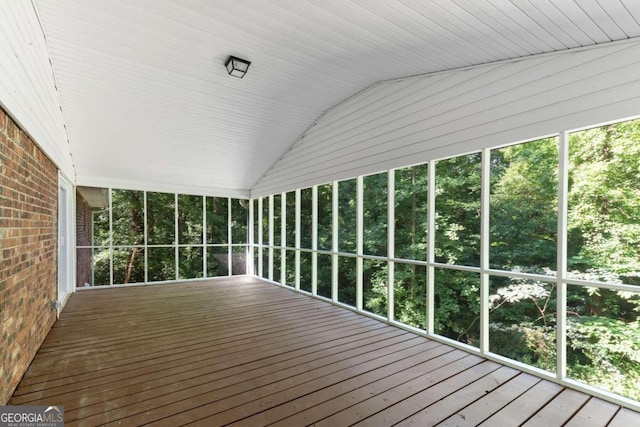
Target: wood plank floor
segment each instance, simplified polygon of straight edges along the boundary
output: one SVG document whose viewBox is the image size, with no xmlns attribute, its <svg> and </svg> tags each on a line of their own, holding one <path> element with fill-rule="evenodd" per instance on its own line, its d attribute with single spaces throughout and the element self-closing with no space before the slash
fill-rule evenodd
<svg viewBox="0 0 640 427">
<path fill-rule="evenodd" d="M 391 426 L 476 426 L 625 426 L 640 425 L 640 414 L 465 352 L 307 296 L 251 278 L 241 277 L 203 282 L 84 291 L 73 294 L 8 404 L 64 405 L 66 426 L 135 425 L 174 426 L 186 425 L 283 426 Z"/>
</svg>

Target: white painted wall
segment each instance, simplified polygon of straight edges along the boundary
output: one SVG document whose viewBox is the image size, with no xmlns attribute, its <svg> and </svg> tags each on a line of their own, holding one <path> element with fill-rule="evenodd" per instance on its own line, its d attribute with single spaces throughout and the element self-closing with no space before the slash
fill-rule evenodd
<svg viewBox="0 0 640 427">
<path fill-rule="evenodd" d="M 62 112 L 44 35 L 35 9 L 30 1 L 3 1 L 0 5 L 0 104 L 32 138 L 67 177 L 75 181 L 75 174 Z"/>
<path fill-rule="evenodd" d="M 640 115 L 640 41 L 635 40 L 496 63 L 464 69 L 380 83 L 345 101 L 323 115 L 274 165 L 257 183 L 252 190 L 252 197 L 256 197 L 400 167 L 479 150 L 483 148 L 536 138 L 559 132 Z"/>
</svg>

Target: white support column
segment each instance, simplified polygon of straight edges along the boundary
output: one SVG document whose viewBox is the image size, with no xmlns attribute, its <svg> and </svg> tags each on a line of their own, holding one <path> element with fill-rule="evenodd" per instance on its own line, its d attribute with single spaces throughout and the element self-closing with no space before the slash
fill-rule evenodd
<svg viewBox="0 0 640 427">
<path fill-rule="evenodd" d="M 263 261 L 264 246 L 263 237 L 263 196 L 258 199 L 258 242 L 259 246 L 258 257 L 258 276 L 263 277 L 264 268 Z"/>
<path fill-rule="evenodd" d="M 273 255 L 274 233 L 274 204 L 273 195 L 270 195 L 268 204 L 269 206 L 269 214 L 268 212 L 269 220 L 269 243 L 268 271 L 268 279 L 274 281 L 275 279 L 273 276 Z"/>
<path fill-rule="evenodd" d="M 490 149 L 484 149 L 482 153 L 481 198 L 481 217 L 480 232 L 481 236 L 480 249 L 480 265 L 481 269 L 480 280 L 480 350 L 483 354 L 489 352 L 489 276 L 488 272 L 489 266 L 489 252 L 490 210 L 490 199 L 491 153 Z"/>
<path fill-rule="evenodd" d="M 387 205 L 387 243 L 388 269 L 387 292 L 387 320 L 390 321 L 394 320 L 395 316 L 394 309 L 394 276 L 395 264 L 393 260 L 395 257 L 395 169 L 393 169 L 388 171 L 388 177 L 387 190 L 388 194 Z"/>
<path fill-rule="evenodd" d="M 312 188 L 312 257 L 312 278 L 311 289 L 312 295 L 317 295 L 317 281 L 318 277 L 317 270 L 318 266 L 317 261 L 317 251 L 318 247 L 317 243 L 318 237 L 318 188 L 316 184 Z"/>
<path fill-rule="evenodd" d="M 361 312 L 363 308 L 363 260 L 364 220 L 364 185 L 363 176 L 358 176 L 356 180 L 356 191 L 357 195 L 356 200 L 356 256 L 356 309 Z"/>
<path fill-rule="evenodd" d="M 109 256 L 110 276 L 110 280 L 109 284 L 113 286 L 114 276 L 113 266 L 114 258 L 114 252 L 113 229 L 113 205 L 112 188 L 109 188 L 108 191 L 109 215 Z"/>
<path fill-rule="evenodd" d="M 435 271 L 434 267 L 435 257 L 434 253 L 435 245 L 435 193 L 436 161 L 429 161 L 428 172 L 428 197 L 429 201 L 428 214 L 428 230 L 427 259 L 428 263 L 427 272 L 427 287 L 426 294 L 427 302 L 426 307 L 427 311 L 426 316 L 426 328 L 427 334 L 434 335 L 434 322 L 435 300 L 434 296 L 435 290 Z"/>
<path fill-rule="evenodd" d="M 558 175 L 558 220 L 557 224 L 558 228 L 557 241 L 557 305 L 556 309 L 557 323 L 557 347 L 556 351 L 557 357 L 556 375 L 558 380 L 564 380 L 566 377 L 566 347 L 567 313 L 566 305 L 567 299 L 567 285 L 566 281 L 567 271 L 567 240 L 568 218 L 568 195 L 569 155 L 569 137 L 568 132 L 564 131 L 559 134 L 559 142 L 558 146 L 559 152 Z"/>
<path fill-rule="evenodd" d="M 179 210 L 178 201 L 178 194 L 174 192 L 174 233 L 175 263 L 175 279 L 178 280 L 179 278 L 179 240 L 178 236 L 179 232 L 178 215 Z"/>
<path fill-rule="evenodd" d="M 143 191 L 143 203 L 144 209 L 143 218 L 144 226 L 143 224 L 144 230 L 144 251 L 145 255 L 144 260 L 144 282 L 148 284 L 148 227 L 147 204 L 147 191 Z"/>
<path fill-rule="evenodd" d="M 229 243 L 227 256 L 228 262 L 228 274 L 230 277 L 233 273 L 232 256 L 233 251 L 232 228 L 231 224 L 232 224 L 232 199 L 228 197 L 228 204 L 227 202 L 228 207 L 227 222 L 227 239 Z"/>
<path fill-rule="evenodd" d="M 203 219 L 202 226 L 203 224 L 202 235 L 203 261 L 202 269 L 204 278 L 208 278 L 207 265 L 207 237 L 206 233 L 207 227 L 207 216 L 206 203 L 207 197 L 203 195 L 202 199 L 203 211 Z"/>
<path fill-rule="evenodd" d="M 248 212 L 247 235 L 247 248 L 246 273 L 248 275 L 255 275 L 254 269 L 255 267 L 254 260 L 254 204 L 253 199 L 248 199 Z"/>
<path fill-rule="evenodd" d="M 296 188 L 295 193 L 295 249 L 295 289 L 298 290 L 300 289 L 300 235 L 301 199 L 301 190 Z"/>
<path fill-rule="evenodd" d="M 338 299 L 338 257 L 337 253 L 339 249 L 339 243 L 338 234 L 339 230 L 338 213 L 338 182 L 334 181 L 332 185 L 332 253 L 332 285 L 331 298 L 335 303 Z"/>
<path fill-rule="evenodd" d="M 280 284 L 286 285 L 286 251 L 284 248 L 288 246 L 291 243 L 291 246 L 293 246 L 293 242 L 289 242 L 286 241 L 286 223 L 287 219 L 286 210 L 286 201 L 287 197 L 285 191 L 281 195 L 281 221 L 280 228 L 281 238 L 280 240 L 282 249 L 279 249 L 280 253 L 280 276 L 277 280 Z"/>
</svg>

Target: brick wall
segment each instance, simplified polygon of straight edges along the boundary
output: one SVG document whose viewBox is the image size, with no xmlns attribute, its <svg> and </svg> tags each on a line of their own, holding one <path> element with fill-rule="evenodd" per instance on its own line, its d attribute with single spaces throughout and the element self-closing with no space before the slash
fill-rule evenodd
<svg viewBox="0 0 640 427">
<path fill-rule="evenodd" d="M 56 319 L 56 314 L 51 305 L 57 298 L 57 208 L 58 188 L 56 167 L 2 109 L 0 109 L 0 322 L 1 326 L 0 345 L 0 404 L 6 404 Z"/>
<path fill-rule="evenodd" d="M 92 210 L 88 202 L 82 196 L 79 192 L 76 192 L 76 246 L 92 246 Z M 76 286 L 81 287 L 92 283 L 91 271 L 92 263 L 91 249 L 83 248 L 76 251 Z"/>
</svg>

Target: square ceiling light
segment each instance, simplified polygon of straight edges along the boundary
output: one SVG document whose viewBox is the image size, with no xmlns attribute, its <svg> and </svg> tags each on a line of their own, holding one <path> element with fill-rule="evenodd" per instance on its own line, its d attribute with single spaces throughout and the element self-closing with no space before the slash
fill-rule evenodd
<svg viewBox="0 0 640 427">
<path fill-rule="evenodd" d="M 234 56 L 230 56 L 225 64 L 228 74 L 235 77 L 243 78 L 247 71 L 251 63 L 251 62 Z"/>
</svg>

